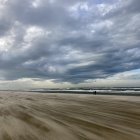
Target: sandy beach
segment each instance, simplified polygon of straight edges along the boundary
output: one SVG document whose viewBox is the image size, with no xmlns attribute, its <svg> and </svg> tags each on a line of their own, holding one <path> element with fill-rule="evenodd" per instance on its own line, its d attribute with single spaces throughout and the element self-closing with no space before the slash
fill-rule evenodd
<svg viewBox="0 0 140 140">
<path fill-rule="evenodd" d="M 94 95 L 76 94 L 40 93 L 21 92 L 5 91 L 0 91 L 0 140 L 140 140 L 140 96 L 116 96 Z"/>
</svg>

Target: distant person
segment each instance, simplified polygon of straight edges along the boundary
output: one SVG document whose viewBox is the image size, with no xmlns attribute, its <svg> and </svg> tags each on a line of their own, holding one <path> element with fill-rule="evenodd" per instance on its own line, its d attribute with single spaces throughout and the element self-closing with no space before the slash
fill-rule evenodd
<svg viewBox="0 0 140 140">
<path fill-rule="evenodd" d="M 96 96 L 96 91 L 94 92 L 95 94 Z"/>
</svg>

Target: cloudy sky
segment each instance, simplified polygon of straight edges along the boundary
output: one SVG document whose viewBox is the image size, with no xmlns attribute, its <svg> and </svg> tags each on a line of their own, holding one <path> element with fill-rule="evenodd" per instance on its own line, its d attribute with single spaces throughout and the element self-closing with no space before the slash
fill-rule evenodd
<svg viewBox="0 0 140 140">
<path fill-rule="evenodd" d="M 25 88 L 33 88 L 44 87 L 48 88 L 59 87 L 88 86 L 140 86 L 140 0 L 0 0 L 0 89 Z"/>
</svg>

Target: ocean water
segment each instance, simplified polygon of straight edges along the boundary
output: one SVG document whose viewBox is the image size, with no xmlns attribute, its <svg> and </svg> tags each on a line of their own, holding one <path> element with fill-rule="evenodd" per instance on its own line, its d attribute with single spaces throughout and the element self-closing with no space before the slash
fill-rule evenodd
<svg viewBox="0 0 140 140">
<path fill-rule="evenodd" d="M 97 87 L 93 87 L 95 88 L 77 88 L 61 89 L 49 89 L 45 88 L 39 89 L 32 89 L 31 91 L 39 92 L 56 93 L 76 93 L 81 94 L 79 93 L 87 94 L 85 93 L 90 94 L 95 93 L 96 90 L 96 94 L 115 94 L 130 95 L 140 95 L 140 87 L 99 87 L 101 88 Z"/>
</svg>

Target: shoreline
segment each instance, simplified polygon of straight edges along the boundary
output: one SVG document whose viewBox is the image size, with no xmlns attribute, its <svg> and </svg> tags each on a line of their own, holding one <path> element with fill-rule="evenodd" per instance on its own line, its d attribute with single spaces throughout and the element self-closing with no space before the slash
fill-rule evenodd
<svg viewBox="0 0 140 140">
<path fill-rule="evenodd" d="M 53 93 L 62 94 L 60 93 L 69 94 L 85 94 L 89 95 L 87 94 L 92 95 L 112 95 L 116 96 L 114 95 L 119 96 L 140 96 L 140 91 L 131 91 L 133 92 L 129 91 L 130 92 L 126 91 L 101 91 L 103 92 L 95 90 L 91 92 L 92 91 L 74 91 L 60 90 L 45 90 L 47 91 L 37 90 L 38 91 L 34 90 L 0 90 L 0 92 L 23 92 L 38 93 L 51 93 L 49 94 Z"/>
<path fill-rule="evenodd" d="M 74 94 L 84 94 L 99 95 L 111 95 L 126 96 L 140 96 L 140 91 L 138 92 L 125 92 L 115 91 L 117 92 L 113 91 L 109 92 L 104 92 L 96 91 L 96 93 L 94 92 L 90 92 L 82 91 L 84 92 L 79 91 L 81 92 L 71 91 L 65 91 L 62 90 L 58 91 L 27 91 L 30 92 L 47 93 L 58 93 L 59 95 L 59 93 Z"/>
</svg>

